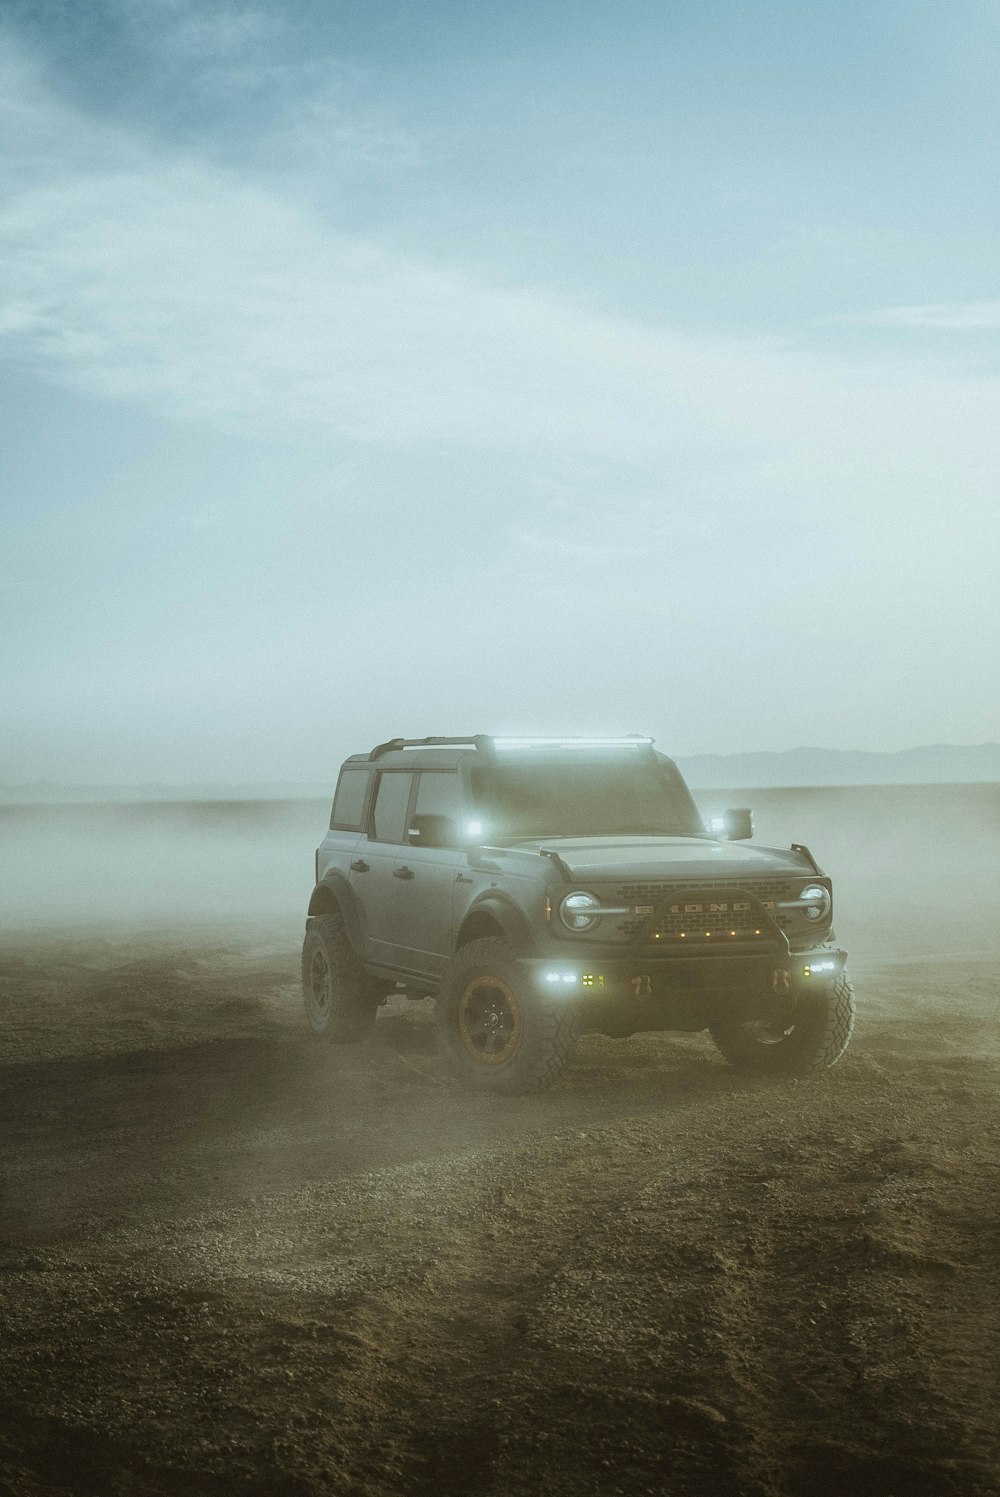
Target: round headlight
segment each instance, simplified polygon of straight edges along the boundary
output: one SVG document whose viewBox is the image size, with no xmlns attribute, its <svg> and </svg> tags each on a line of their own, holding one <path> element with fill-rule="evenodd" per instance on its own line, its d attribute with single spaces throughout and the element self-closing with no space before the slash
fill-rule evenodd
<svg viewBox="0 0 1000 1497">
<path fill-rule="evenodd" d="M 829 915 L 832 907 L 832 901 L 829 891 L 823 886 L 816 884 L 810 884 L 801 890 L 799 897 L 806 918 L 812 921 L 817 921 Z"/>
<path fill-rule="evenodd" d="M 597 923 L 598 915 L 590 912 L 599 910 L 599 901 L 594 895 L 584 892 L 574 892 L 564 897 L 559 906 L 559 914 L 563 924 L 570 930 L 580 931 L 590 928 Z"/>
</svg>

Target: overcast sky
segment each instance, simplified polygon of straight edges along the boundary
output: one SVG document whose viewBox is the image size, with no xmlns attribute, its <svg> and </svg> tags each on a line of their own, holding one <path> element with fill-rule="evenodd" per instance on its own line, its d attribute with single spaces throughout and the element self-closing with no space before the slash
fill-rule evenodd
<svg viewBox="0 0 1000 1497">
<path fill-rule="evenodd" d="M 880 749 L 1000 738 L 1000 361 L 1000 11 L 991 3 L 620 0 L 270 0 L 253 5 L 173 0 L 2 0 L 0 257 L 3 537 L 0 553 L 0 781 L 328 780 L 343 754 L 397 733 L 642 731 L 674 754 L 823 746 Z"/>
</svg>

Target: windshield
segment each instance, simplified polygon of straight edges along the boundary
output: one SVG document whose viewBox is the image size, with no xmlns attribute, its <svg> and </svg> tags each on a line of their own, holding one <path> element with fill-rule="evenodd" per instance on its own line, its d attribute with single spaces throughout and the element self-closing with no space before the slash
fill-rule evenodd
<svg viewBox="0 0 1000 1497">
<path fill-rule="evenodd" d="M 524 762 L 477 768 L 473 784 L 478 814 L 482 819 L 487 840 L 496 843 L 543 837 L 648 834 L 671 835 L 703 835 L 704 829 L 686 786 L 676 771 L 654 762 L 634 763 L 618 759 L 601 762 Z"/>
</svg>

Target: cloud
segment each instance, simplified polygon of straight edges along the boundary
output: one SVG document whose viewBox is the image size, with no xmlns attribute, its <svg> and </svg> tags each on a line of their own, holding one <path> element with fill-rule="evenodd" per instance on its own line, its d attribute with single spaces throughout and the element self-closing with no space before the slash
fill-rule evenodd
<svg viewBox="0 0 1000 1497">
<path fill-rule="evenodd" d="M 116 0 L 111 7 L 137 42 L 192 65 L 212 64 L 224 60 L 240 60 L 258 54 L 281 34 L 283 28 L 275 15 L 257 7 L 233 3 L 192 3 L 188 0 Z"/>
<path fill-rule="evenodd" d="M 555 634 L 602 645 L 585 659 L 588 716 L 660 694 L 677 722 L 717 720 L 722 745 L 746 712 L 785 713 L 800 737 L 804 700 L 830 724 L 857 720 L 859 670 L 890 715 L 917 698 L 976 697 L 995 656 L 995 473 L 1000 462 L 999 381 L 895 337 L 846 341 L 817 325 L 795 340 L 714 336 L 596 310 L 582 298 L 530 283 L 530 268 L 464 264 L 434 162 L 439 139 L 425 152 L 355 80 L 290 59 L 254 32 L 214 22 L 203 39 L 205 68 L 231 69 L 235 87 L 275 89 L 220 114 L 181 107 L 185 144 L 150 105 L 140 124 L 107 124 L 61 98 L 31 59 L 9 48 L 0 78 L 0 358 L 46 382 L 89 391 L 120 411 L 84 437 L 79 485 L 60 495 L 62 552 L 56 559 L 40 518 L 55 478 L 46 460 L 6 497 L 23 537 L 7 559 L 30 579 L 0 634 L 24 664 L 7 715 L 39 697 L 113 720 L 120 699 L 169 716 L 185 702 L 207 720 L 244 691 L 255 712 L 264 683 L 274 708 L 313 713 L 315 680 L 339 683 L 330 701 L 370 688 L 374 613 L 384 699 L 419 714 L 427 663 L 458 692 L 481 677 L 492 699 L 519 701 Z M 135 511 L 107 532 L 108 493 L 87 494 L 87 458 L 128 427 L 128 404 L 175 420 L 135 484 L 118 479 Z M 194 54 L 180 62 L 193 6 L 149 7 L 150 40 L 166 14 L 175 28 L 167 75 L 217 98 Z M 433 254 L 407 253 L 406 203 L 428 192 L 441 207 Z M 366 183 L 385 233 L 359 232 Z M 374 560 L 393 609 L 372 609 Z M 497 658 L 482 672 L 483 621 Z M 226 477 L 209 453 L 239 454 Z M 233 149 L 233 131 L 252 115 L 245 142 Z M 255 441 L 216 441 L 217 429 Z"/>
<path fill-rule="evenodd" d="M 763 512 L 793 527 L 838 507 L 865 506 L 872 492 L 954 490 L 963 504 L 996 465 L 995 387 L 912 361 L 828 361 L 814 346 L 692 335 L 603 314 L 551 289 L 506 283 L 455 263 L 405 254 L 340 227 L 324 204 L 336 200 L 336 166 L 318 199 L 309 196 L 307 170 L 280 180 L 264 169 L 229 170 L 199 154 L 107 128 L 56 99 L 30 61 L 11 53 L 2 92 L 12 143 L 4 163 L 0 243 L 5 269 L 0 304 L 0 353 L 56 381 L 210 426 L 295 438 L 316 447 L 462 448 L 575 471 L 566 502 L 588 493 L 610 512 L 635 525 L 637 500 L 739 520 Z M 304 140 L 333 137 L 337 151 L 365 160 L 386 146 L 365 124 L 324 117 L 322 101 L 308 96 L 299 107 Z M 537 550 L 546 544 L 544 526 L 530 525 L 523 543 Z"/>
<path fill-rule="evenodd" d="M 964 303 L 942 303 L 884 308 L 857 314 L 847 314 L 830 320 L 846 325 L 890 329 L 969 331 L 1000 329 L 1000 299 Z"/>
<path fill-rule="evenodd" d="M 217 423 L 364 441 L 452 440 L 534 449 L 569 442 L 591 450 L 658 449 L 698 427 L 708 436 L 703 394 L 732 378 L 737 351 L 666 338 L 592 314 L 549 293 L 490 285 L 453 267 L 422 262 L 347 233 L 266 181 L 235 175 L 204 161 L 113 135 L 45 97 L 36 77 L 10 70 L 7 108 L 21 123 L 20 145 L 7 160 L 8 193 L 0 217 L 5 273 L 0 315 L 5 351 L 54 377 L 112 397 L 137 399 L 181 415 Z M 383 151 L 385 142 L 340 128 L 329 133 L 354 154 Z"/>
</svg>

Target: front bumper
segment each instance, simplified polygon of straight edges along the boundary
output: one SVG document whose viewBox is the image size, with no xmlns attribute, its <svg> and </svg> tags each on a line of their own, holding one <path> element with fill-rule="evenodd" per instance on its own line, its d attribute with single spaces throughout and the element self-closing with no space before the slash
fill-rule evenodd
<svg viewBox="0 0 1000 1497">
<path fill-rule="evenodd" d="M 784 998 L 794 999 L 843 972 L 848 954 L 841 949 L 822 947 L 794 954 L 773 946 L 768 952 L 688 957 L 645 958 L 639 954 L 588 960 L 521 958 L 519 962 L 527 986 L 578 1007 L 585 1018 L 588 1010 L 614 1016 L 636 1028 L 702 1029 L 716 1017 L 765 1005 L 765 1009 Z"/>
</svg>

